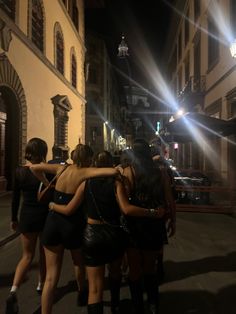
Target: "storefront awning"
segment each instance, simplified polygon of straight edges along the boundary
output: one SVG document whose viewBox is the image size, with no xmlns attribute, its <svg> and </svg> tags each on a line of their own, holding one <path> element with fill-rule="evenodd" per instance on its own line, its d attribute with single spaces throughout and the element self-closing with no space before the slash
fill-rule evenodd
<svg viewBox="0 0 236 314">
<path fill-rule="evenodd" d="M 228 136 L 232 134 L 236 134 L 236 123 L 235 119 L 231 120 L 224 120 L 198 113 L 188 113 L 170 122 L 165 125 L 165 132 L 164 136 L 166 141 L 171 142 L 186 142 L 194 140 L 198 134 L 204 137 L 212 138 L 217 137 Z"/>
</svg>

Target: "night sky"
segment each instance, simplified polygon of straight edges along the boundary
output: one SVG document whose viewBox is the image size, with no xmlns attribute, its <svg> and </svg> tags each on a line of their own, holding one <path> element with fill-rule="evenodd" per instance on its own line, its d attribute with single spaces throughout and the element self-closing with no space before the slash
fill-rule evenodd
<svg viewBox="0 0 236 314">
<path fill-rule="evenodd" d="M 146 0 L 146 2 L 134 0 L 105 0 L 106 7 L 92 10 L 86 10 L 86 16 L 85 20 L 87 28 L 92 30 L 103 36 L 106 42 L 112 62 L 117 58 L 118 47 L 123 33 L 129 48 L 130 57 L 129 58 L 134 72 L 137 72 L 140 64 L 139 60 L 137 56 L 144 47 L 148 50 L 161 67 L 163 52 L 165 45 L 165 40 L 168 33 L 168 28 L 171 11 L 170 7 L 166 5 L 165 0 Z M 169 3 L 174 3 L 176 0 L 168 0 Z"/>
</svg>

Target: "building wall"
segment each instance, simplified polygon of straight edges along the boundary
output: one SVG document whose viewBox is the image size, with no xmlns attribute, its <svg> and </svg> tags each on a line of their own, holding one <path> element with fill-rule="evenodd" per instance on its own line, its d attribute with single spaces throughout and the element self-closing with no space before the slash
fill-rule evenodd
<svg viewBox="0 0 236 314">
<path fill-rule="evenodd" d="M 84 66 L 85 53 L 84 36 L 84 5 L 82 0 L 77 0 L 77 6 L 79 13 L 79 34 L 77 31 L 68 13 L 66 8 L 61 0 L 49 1 L 42 0 L 44 16 L 44 53 L 41 52 L 32 42 L 29 36 L 29 29 L 30 22 L 28 18 L 30 13 L 31 1 L 19 0 L 16 3 L 16 15 L 15 24 L 0 7 L 1 22 L 11 35 L 8 48 L 1 41 L 0 49 L 0 53 L 9 63 L 15 71 L 22 86 L 25 99 L 25 109 L 23 114 L 21 113 L 20 117 L 24 116 L 24 121 L 20 121 L 20 127 L 25 128 L 25 139 L 20 141 L 20 154 L 17 163 L 23 162 L 24 148 L 27 140 L 33 137 L 42 137 L 48 144 L 49 150 L 48 159 L 52 159 L 52 148 L 54 144 L 54 116 L 53 111 L 54 107 L 51 98 L 58 94 L 66 96 L 72 108 L 68 113 L 68 146 L 72 150 L 79 141 L 84 143 L 85 139 L 85 89 Z M 59 23 L 62 31 L 64 43 L 64 76 L 57 70 L 55 64 L 55 23 Z M 77 84 L 76 88 L 72 86 L 71 79 L 71 48 L 74 51 L 77 64 Z M 5 73 L 0 73 L 0 91 L 5 86 L 9 86 L 13 93 L 17 93 L 7 80 Z M 1 31 L 1 39 L 5 36 Z"/>
<path fill-rule="evenodd" d="M 86 82 L 86 98 L 88 102 L 86 109 L 86 142 L 92 147 L 95 152 L 106 150 L 113 152 L 118 149 L 117 144 L 117 139 L 120 134 L 118 134 L 119 118 L 119 104 L 118 87 L 110 59 L 106 48 L 104 39 L 95 33 L 87 32 L 86 35 L 86 46 L 87 50 L 86 59 L 86 65 L 88 68 L 88 76 Z"/>
<path fill-rule="evenodd" d="M 194 0 L 182 1 L 182 11 L 186 16 L 189 11 L 189 40 L 186 45 L 184 41 L 185 31 L 185 21 L 184 16 L 179 15 L 172 41 L 168 41 L 171 47 L 169 55 L 170 73 L 172 79 L 173 87 L 175 81 L 179 81 L 176 96 L 184 89 L 186 83 L 185 72 L 185 63 L 186 57 L 189 53 L 190 58 L 189 71 L 189 77 L 193 76 L 195 67 L 194 61 L 194 51 L 198 38 L 200 38 L 200 61 L 199 63 L 200 75 L 205 78 L 205 90 L 203 100 L 200 106 L 193 106 L 190 110 L 199 111 L 226 120 L 235 117 L 229 114 L 229 101 L 226 96 L 235 90 L 236 74 L 236 64 L 230 53 L 228 40 L 231 21 L 231 0 L 207 1 L 197 0 L 200 5 L 200 12 L 199 17 L 195 20 L 194 13 Z M 215 179 L 218 172 L 218 177 L 231 184 L 230 177 L 232 166 L 228 164 L 230 152 L 230 145 L 225 138 L 219 139 L 220 138 L 204 143 L 200 143 L 201 149 L 198 162 L 190 162 L 190 165 L 199 164 L 202 171 L 209 172 Z M 219 57 L 213 65 L 208 66 L 208 43 L 210 39 L 208 25 L 209 17 L 212 16 L 219 33 Z M 181 55 L 173 53 L 181 50 Z M 184 150 L 179 150 L 180 155 Z M 182 40 L 180 44 L 180 32 Z M 226 32 L 224 26 L 228 27 Z M 208 151 L 210 147 L 213 151 Z M 179 156 L 178 160 L 183 160 Z M 174 31 L 173 27 L 170 32 Z M 192 156 L 195 158 L 196 154 Z"/>
</svg>

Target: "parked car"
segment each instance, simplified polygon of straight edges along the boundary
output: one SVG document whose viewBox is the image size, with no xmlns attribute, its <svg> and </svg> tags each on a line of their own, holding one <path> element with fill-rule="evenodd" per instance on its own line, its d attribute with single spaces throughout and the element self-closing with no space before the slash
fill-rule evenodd
<svg viewBox="0 0 236 314">
<path fill-rule="evenodd" d="M 194 171 L 195 172 L 187 173 L 182 171 L 172 170 L 173 172 L 175 185 L 178 186 L 210 186 L 211 182 L 209 178 L 204 174 L 202 172 L 198 172 Z M 178 191 L 177 203 L 181 203 L 202 204 L 209 204 L 210 202 L 210 197 L 209 192 L 191 191 Z"/>
</svg>

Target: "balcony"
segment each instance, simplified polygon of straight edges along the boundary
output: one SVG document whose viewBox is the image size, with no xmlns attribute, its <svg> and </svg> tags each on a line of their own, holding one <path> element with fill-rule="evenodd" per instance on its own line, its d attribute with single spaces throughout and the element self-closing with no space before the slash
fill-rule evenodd
<svg viewBox="0 0 236 314">
<path fill-rule="evenodd" d="M 200 104 L 202 107 L 204 98 L 206 86 L 206 77 L 204 76 L 191 76 L 187 82 L 185 86 L 178 96 L 179 104 L 189 109 L 193 109 L 193 107 L 199 104 Z"/>
</svg>

